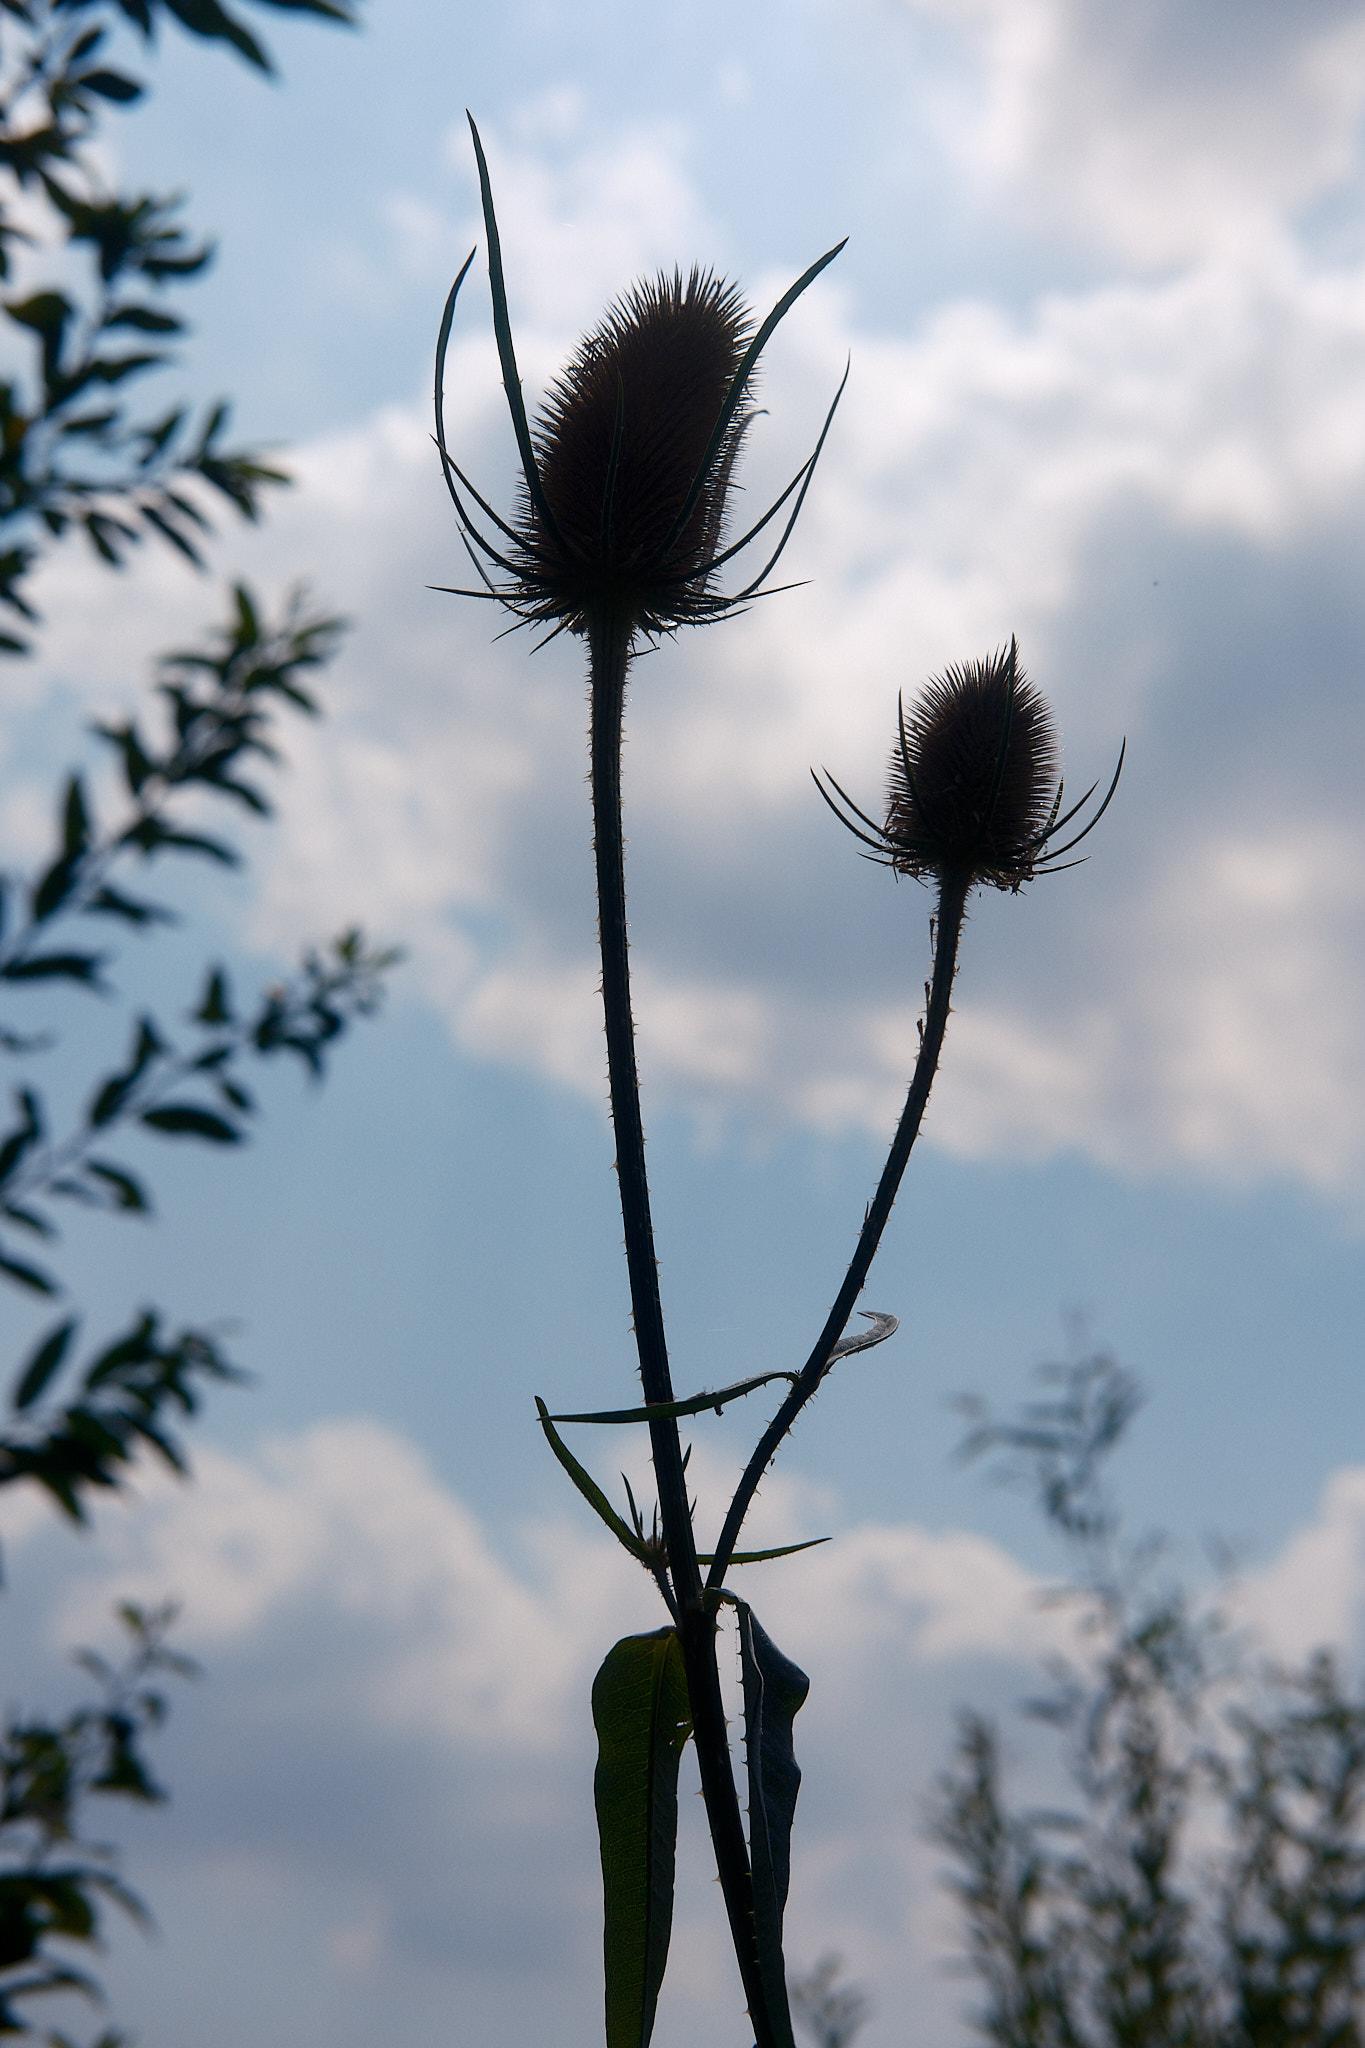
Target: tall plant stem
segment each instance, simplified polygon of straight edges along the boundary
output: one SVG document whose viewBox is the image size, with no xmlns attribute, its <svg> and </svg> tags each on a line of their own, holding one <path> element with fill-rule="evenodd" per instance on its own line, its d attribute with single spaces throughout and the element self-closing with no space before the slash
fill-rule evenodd
<svg viewBox="0 0 1365 2048">
<path fill-rule="evenodd" d="M 626 679 L 634 631 L 628 618 L 605 612 L 590 621 L 592 800 L 609 1089 L 633 1318 L 645 1402 L 665 1403 L 674 1399 L 667 1353 L 648 1189 L 630 994 L 622 822 L 621 747 Z M 758 2048 L 780 2048 L 760 1977 L 749 1860 L 730 1756 L 717 1664 L 715 1605 L 706 1601 L 698 1562 L 677 1422 L 654 1419 L 649 1426 L 663 1533 L 675 1597 L 704 1800 L 733 1941 Z"/>
<path fill-rule="evenodd" d="M 722 1586 L 751 1500 L 780 1443 L 829 1370 L 831 1352 L 843 1332 L 870 1271 L 918 1133 L 940 1057 L 949 1011 L 970 875 L 948 873 L 941 878 L 935 926 L 933 968 L 920 1049 L 905 1105 L 877 1188 L 866 1214 L 847 1274 L 809 1358 L 759 1442 L 741 1478 L 724 1523 L 707 1583 L 712 1590 Z"/>
</svg>

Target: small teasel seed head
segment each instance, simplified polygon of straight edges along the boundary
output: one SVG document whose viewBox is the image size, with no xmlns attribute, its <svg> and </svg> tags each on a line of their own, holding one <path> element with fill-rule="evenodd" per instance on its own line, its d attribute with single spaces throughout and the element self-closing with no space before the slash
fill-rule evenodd
<svg viewBox="0 0 1365 2048">
<path fill-rule="evenodd" d="M 716 447 L 712 442 L 750 339 L 752 322 L 737 289 L 714 274 L 694 268 L 685 281 L 680 271 L 641 282 L 611 308 L 553 384 L 532 431 L 544 503 L 553 526 L 526 493 L 518 523 L 518 568 L 529 613 L 583 632 L 590 617 L 612 609 L 646 632 L 667 632 L 717 607 L 708 585 L 724 522 L 730 476 L 751 413 L 745 388 Z M 695 501 L 682 519 L 698 479 Z"/>
<path fill-rule="evenodd" d="M 919 878 L 952 876 L 1012 891 L 1031 879 L 1045 853 L 1057 808 L 1059 762 L 1056 736 L 1047 703 L 1021 670 L 1014 644 L 981 661 L 952 666 L 926 684 L 914 705 L 902 712 L 891 760 L 884 842 L 889 863 L 897 872 Z"/>
</svg>

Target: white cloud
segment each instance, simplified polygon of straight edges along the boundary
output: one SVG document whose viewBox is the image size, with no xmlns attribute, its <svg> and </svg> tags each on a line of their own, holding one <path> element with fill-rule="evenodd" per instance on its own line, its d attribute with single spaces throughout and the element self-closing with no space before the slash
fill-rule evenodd
<svg viewBox="0 0 1365 2048">
<path fill-rule="evenodd" d="M 661 1621 L 652 1586 L 568 1496 L 563 1522 L 524 1531 L 514 1567 L 410 1444 L 371 1422 L 327 1421 L 243 1460 L 203 1451 L 191 1488 L 148 1472 L 139 1506 L 102 1511 L 96 1556 L 48 1524 L 8 1535 L 17 1598 L 42 1602 L 51 1645 L 102 1638 L 113 1599 L 183 1599 L 183 1643 L 207 1668 L 205 1687 L 180 1699 L 164 1766 L 176 1803 L 135 1830 L 132 1863 L 169 1937 L 153 1957 L 120 1944 L 114 1986 L 121 2017 L 158 2035 L 199 1997 L 197 2039 L 214 2048 L 249 2031 L 254 1999 L 306 2014 L 298 2039 L 348 2046 L 373 2039 L 369 1998 L 387 2001 L 389 2031 L 413 2038 L 431 2000 L 465 2014 L 501 2010 L 500 2040 L 591 2042 L 597 2022 L 598 1902 L 587 1697 L 595 1664 L 616 1635 Z M 862 1526 L 807 1556 L 741 1575 L 773 1636 L 812 1672 L 813 1692 L 798 1729 L 806 1781 L 795 1851 L 791 1953 L 809 1960 L 834 1938 L 878 1985 L 890 2041 L 940 2043 L 949 2015 L 930 1946 L 934 1857 L 920 1839 L 920 1804 L 947 1747 L 949 1704 L 961 1689 L 1007 1699 L 1058 1623 L 1037 1609 L 1031 1577 L 991 1543 L 965 1533 Z M 686 1798 L 675 1964 L 659 2040 L 743 2038 L 697 1801 Z M 834 1502 L 780 1475 L 766 1483 L 751 1532 L 762 1543 L 824 1532 Z M 703 1522 L 718 1510 L 724 1475 L 700 1451 L 695 1463 Z M 893 2019 L 913 1980 L 920 2017 L 908 2034 Z M 248 1982 L 230 1958 L 252 1953 Z"/>
<path fill-rule="evenodd" d="M 1322 1645 L 1334 1646 L 1355 1662 L 1362 1646 L 1365 1617 L 1365 1467 L 1348 1467 L 1331 1474 L 1323 1486 L 1317 1518 L 1290 1538 L 1279 1555 L 1264 1568 L 1249 1575 L 1236 1594 L 1235 1610 L 1286 1663 L 1297 1664 Z"/>
<path fill-rule="evenodd" d="M 1365 27 L 1352 0 L 1308 0 L 1289 8 L 1270 0 L 1205 0 L 1195 9 L 1174 0 L 931 0 L 908 0 L 911 8 L 957 30 L 978 63 L 972 82 L 931 96 L 941 140 L 965 178 L 987 185 L 998 199 L 1083 229 L 1127 258 L 1162 263 L 1273 235 L 1284 213 L 1343 180 L 1356 167 L 1359 121 L 1365 106 Z"/>
<path fill-rule="evenodd" d="M 411 2038 L 442 2008 L 514 2045 L 545 2036 L 586 2048 L 597 2028 L 599 1908 L 590 1798 L 592 1741 L 586 1701 L 594 1665 L 617 1634 L 659 1624 L 654 1589 L 567 1494 L 563 1520 L 522 1530 L 514 1564 L 409 1443 L 373 1422 L 350 1419 L 271 1441 L 250 1459 L 203 1451 L 192 1487 L 148 1472 L 139 1505 L 102 1509 L 94 1554 L 46 1519 L 5 1528 L 13 1588 L 0 1621 L 22 1641 L 26 1605 L 44 1613 L 51 1647 L 101 1637 L 111 1600 L 183 1597 L 182 1641 L 207 1667 L 206 1684 L 179 1699 L 163 1759 L 175 1804 L 119 1830 L 168 1938 L 153 1953 L 120 1941 L 112 1969 L 119 2016 L 155 2038 L 197 2014 L 195 2040 L 220 2048 L 260 2024 L 255 2010 L 297 2014 L 301 2046 L 368 2044 L 380 2009 L 392 2034 Z M 964 1701 L 1001 1718 L 1015 1764 L 1039 1749 L 1012 1721 L 1043 1653 L 1074 1646 L 1072 1610 L 1039 1602 L 1039 1583 L 996 1544 L 964 1531 L 839 1523 L 837 1504 L 824 1490 L 776 1474 L 761 1493 L 752 1535 L 766 1543 L 837 1531 L 823 1548 L 739 1575 L 767 1628 L 813 1679 L 796 1731 L 804 1778 L 795 1840 L 788 1948 L 795 1968 L 837 1945 L 877 1999 L 867 2047 L 938 2048 L 956 2039 L 960 1991 L 943 1969 L 958 1934 L 923 1833 L 927 1797 L 949 1754 L 952 1710 Z M 1328 1481 L 1319 1518 L 1239 1590 L 1234 1610 L 1276 1654 L 1296 1660 L 1323 1641 L 1357 1646 L 1365 1592 L 1365 1473 L 1347 1469 Z M 683 1799 L 678 1916 L 660 2048 L 699 2038 L 745 2047 L 698 1801 Z M 702 1446 L 695 1461 L 701 1528 L 714 1522 L 727 1481 Z M 31 1654 L 10 1663 L 9 1692 L 28 1683 Z"/>
</svg>

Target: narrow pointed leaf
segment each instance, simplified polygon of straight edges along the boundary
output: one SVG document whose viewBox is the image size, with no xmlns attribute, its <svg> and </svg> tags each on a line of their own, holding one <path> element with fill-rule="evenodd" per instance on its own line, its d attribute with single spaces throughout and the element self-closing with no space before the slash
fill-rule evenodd
<svg viewBox="0 0 1365 2048">
<path fill-rule="evenodd" d="M 76 1326 L 75 1319 L 70 1319 L 59 1326 L 42 1340 L 29 1359 L 11 1396 L 11 1406 L 17 1413 L 26 1410 L 38 1399 L 62 1364 Z"/>
<path fill-rule="evenodd" d="M 572 1455 L 554 1428 L 553 1422 L 543 1401 L 536 1396 L 536 1404 L 542 1429 L 552 1449 L 579 1492 L 630 1554 L 649 1567 L 650 1556 L 644 1543 L 615 1511 L 598 1485 Z"/>
<path fill-rule="evenodd" d="M 795 1759 L 792 1733 L 794 1718 L 809 1693 L 809 1678 L 771 1642 L 746 1603 L 737 1601 L 748 1776 L 750 1849 L 759 1965 L 780 2048 L 793 2048 L 782 1945 L 782 1927 L 790 1875 L 790 1838 L 801 1775 Z"/>
<path fill-rule="evenodd" d="M 832 1538 L 808 1539 L 795 1544 L 762 1550 L 734 1553 L 729 1560 L 730 1565 L 742 1565 L 785 1557 L 824 1544 Z M 709 1567 L 715 1560 L 713 1554 L 699 1554 L 698 1563 Z"/>
<path fill-rule="evenodd" d="M 142 1112 L 140 1120 L 144 1125 L 168 1135 L 189 1136 L 220 1144 L 233 1144 L 241 1142 L 241 1132 L 219 1115 L 192 1104 L 169 1104 Z"/>
<path fill-rule="evenodd" d="M 607 1655 L 592 1686 L 592 1709 L 599 1750 L 594 1786 L 604 1885 L 604 1955 L 606 1986 L 606 2048 L 648 2048 L 666 1964 L 672 1917 L 677 1821 L 677 1786 L 680 1755 L 690 1732 L 690 1709 L 680 1644 L 675 1629 L 666 1628 L 654 1634 L 624 1638 Z"/>
<path fill-rule="evenodd" d="M 58 1291 L 55 1281 L 40 1269 L 0 1251 L 0 1272 L 18 1284 L 42 1295 L 53 1295 Z"/>
<path fill-rule="evenodd" d="M 711 1392 L 703 1392 L 679 1401 L 651 1404 L 624 1409 L 554 1415 L 551 1421 L 585 1424 L 621 1424 L 674 1419 L 713 1409 L 719 1413 L 724 1405 L 776 1380 L 792 1381 L 794 1374 L 774 1370 Z"/>
</svg>

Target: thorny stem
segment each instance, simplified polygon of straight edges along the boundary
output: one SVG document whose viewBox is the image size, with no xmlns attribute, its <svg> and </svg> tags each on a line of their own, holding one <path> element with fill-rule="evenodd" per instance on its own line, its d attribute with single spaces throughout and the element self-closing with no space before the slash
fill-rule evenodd
<svg viewBox="0 0 1365 2048">
<path fill-rule="evenodd" d="M 707 1582 L 708 1591 L 723 1585 L 747 1511 L 776 1450 L 830 1369 L 830 1354 L 844 1330 L 874 1260 L 912 1148 L 917 1138 L 940 1055 L 948 1017 L 970 874 L 946 873 L 941 877 L 935 929 L 933 970 L 919 1053 L 907 1098 L 877 1189 L 865 1217 L 849 1269 L 812 1352 L 750 1458 L 728 1510 Z"/>
<path fill-rule="evenodd" d="M 621 741 L 626 679 L 634 630 L 629 617 L 605 610 L 590 619 L 592 800 L 609 1088 L 635 1335 L 645 1401 L 652 1404 L 674 1400 L 666 1346 L 648 1190 L 630 995 L 621 798 Z M 717 1665 L 714 1603 L 706 1603 L 697 1556 L 678 1428 L 672 1419 L 649 1424 L 664 1539 L 674 1592 L 703 1793 L 719 1876 L 757 2048 L 779 2048 L 759 1970 L 750 1866 L 731 1761 Z"/>
</svg>

